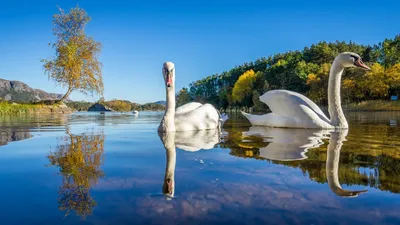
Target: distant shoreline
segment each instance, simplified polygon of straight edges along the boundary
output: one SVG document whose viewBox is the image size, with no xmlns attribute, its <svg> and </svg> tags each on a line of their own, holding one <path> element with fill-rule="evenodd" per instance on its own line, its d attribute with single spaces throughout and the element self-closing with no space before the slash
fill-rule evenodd
<svg viewBox="0 0 400 225">
<path fill-rule="evenodd" d="M 52 113 L 69 114 L 75 112 L 88 112 L 84 110 L 80 111 L 78 110 L 74 110 L 70 107 L 64 104 L 55 104 L 51 105 L 39 104 L 19 103 L 21 104 L 5 102 L 0 102 L 0 115 L 26 114 L 41 113 L 43 114 Z M 400 111 L 400 101 L 394 101 L 372 100 L 369 100 L 358 103 L 351 103 L 342 105 L 343 110 L 347 112 L 381 112 Z M 234 113 L 236 112 L 238 113 L 244 109 L 239 108 L 235 109 L 229 109 L 231 110 L 224 109 L 221 111 Z M 161 112 L 165 110 L 155 110 L 148 109 L 144 110 L 139 110 L 142 111 Z M 323 111 L 328 111 L 328 106 L 320 106 Z M 253 112 L 256 114 L 262 114 L 267 112 Z M 246 109 L 244 111 L 248 112 L 250 110 Z"/>
</svg>

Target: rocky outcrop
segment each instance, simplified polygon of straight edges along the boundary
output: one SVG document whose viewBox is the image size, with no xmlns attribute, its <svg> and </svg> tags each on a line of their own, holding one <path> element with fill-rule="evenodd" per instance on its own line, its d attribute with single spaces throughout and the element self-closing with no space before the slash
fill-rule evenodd
<svg viewBox="0 0 400 225">
<path fill-rule="evenodd" d="M 22 82 L 18 81 L 11 81 L 3 79 L 0 79 L 0 98 L 3 98 L 5 100 L 15 102 L 36 102 L 46 100 L 56 100 L 61 98 L 63 94 L 48 93 L 42 90 L 38 89 L 34 89 Z"/>
<path fill-rule="evenodd" d="M 40 99 L 43 100 L 58 100 L 62 98 L 64 94 L 50 93 L 48 93 L 40 89 L 34 89 L 38 94 Z M 64 101 L 67 102 L 71 101 L 72 100 L 68 99 L 66 100 Z"/>
<path fill-rule="evenodd" d="M 88 111 L 113 111 L 112 109 L 104 105 L 99 103 L 95 103 L 95 104 L 89 107 Z"/>
<path fill-rule="evenodd" d="M 73 110 L 64 104 L 59 104 L 55 105 L 46 105 L 34 110 L 35 113 L 45 114 L 49 113 L 53 113 L 68 114 L 73 113 Z"/>
</svg>

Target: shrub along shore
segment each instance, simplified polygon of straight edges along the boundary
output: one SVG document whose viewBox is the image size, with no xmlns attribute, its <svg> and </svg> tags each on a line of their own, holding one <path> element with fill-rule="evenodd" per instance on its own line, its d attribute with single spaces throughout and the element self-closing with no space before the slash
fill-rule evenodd
<svg viewBox="0 0 400 225">
<path fill-rule="evenodd" d="M 39 113 L 43 114 L 50 113 L 58 113 L 67 114 L 72 113 L 72 111 L 69 107 L 62 103 L 46 104 L 42 102 L 38 103 L 16 103 L 4 102 L 0 102 L 0 115 L 12 115 L 16 114 L 35 113 Z"/>
<path fill-rule="evenodd" d="M 367 101 L 363 101 L 359 103 L 352 103 L 343 105 L 343 109 L 347 111 L 400 111 L 400 101 L 394 101 L 374 100 L 369 100 Z"/>
</svg>

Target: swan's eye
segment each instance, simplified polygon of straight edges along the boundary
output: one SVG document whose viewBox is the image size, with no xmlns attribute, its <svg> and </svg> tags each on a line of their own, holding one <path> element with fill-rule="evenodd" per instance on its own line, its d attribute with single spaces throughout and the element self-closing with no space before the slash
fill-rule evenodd
<svg viewBox="0 0 400 225">
<path fill-rule="evenodd" d="M 357 61 L 358 59 L 359 58 L 353 55 L 351 55 L 351 59 L 352 57 L 353 61 Z"/>
</svg>

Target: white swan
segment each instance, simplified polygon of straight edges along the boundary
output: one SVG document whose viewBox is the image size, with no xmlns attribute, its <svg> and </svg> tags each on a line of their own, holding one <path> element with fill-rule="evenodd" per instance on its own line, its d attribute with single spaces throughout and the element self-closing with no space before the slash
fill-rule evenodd
<svg viewBox="0 0 400 225">
<path fill-rule="evenodd" d="M 318 106 L 308 98 L 298 93 L 285 90 L 271 90 L 260 96 L 260 101 L 268 105 L 272 113 L 261 115 L 254 115 L 243 112 L 241 113 L 253 124 L 251 125 L 277 127 L 300 128 L 320 128 L 324 129 L 329 128 L 348 128 L 348 124 L 342 110 L 340 94 L 341 78 L 344 68 L 349 67 L 359 67 L 367 70 L 371 70 L 362 61 L 361 57 L 358 54 L 350 52 L 343 52 L 336 57 L 331 67 L 329 76 L 328 91 L 328 104 L 330 119 L 326 116 Z"/>
<path fill-rule="evenodd" d="M 163 144 L 166 151 L 166 156 L 167 156 L 165 173 L 163 185 L 162 190 L 163 194 L 169 199 L 174 197 L 175 189 L 175 181 L 174 177 L 176 164 L 176 148 L 179 148 L 185 151 L 191 151 L 189 152 L 197 151 L 201 149 L 210 149 L 220 142 L 220 136 L 221 134 L 220 129 L 211 129 L 209 130 L 194 131 L 182 132 L 159 132 L 158 134 Z"/>
<path fill-rule="evenodd" d="M 165 113 L 158 128 L 159 133 L 160 132 L 189 131 L 194 130 L 203 130 L 214 129 L 220 127 L 228 118 L 225 114 L 221 115 L 211 104 L 203 104 L 196 102 L 188 103 L 179 107 L 175 109 L 175 68 L 173 62 L 165 62 L 163 65 L 162 71 L 166 86 L 166 108 Z"/>
<path fill-rule="evenodd" d="M 134 115 L 138 115 L 140 113 L 136 110 L 132 110 L 134 111 L 132 112 Z"/>
</svg>

